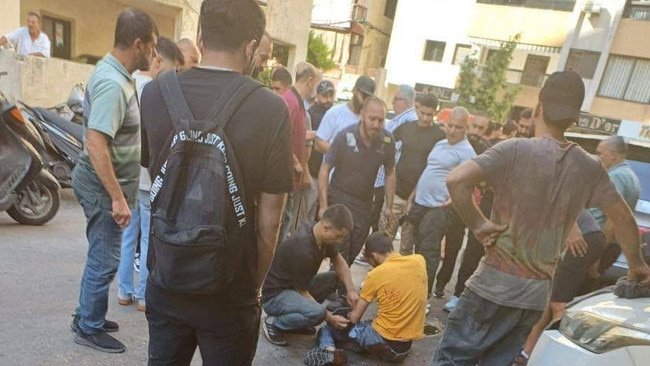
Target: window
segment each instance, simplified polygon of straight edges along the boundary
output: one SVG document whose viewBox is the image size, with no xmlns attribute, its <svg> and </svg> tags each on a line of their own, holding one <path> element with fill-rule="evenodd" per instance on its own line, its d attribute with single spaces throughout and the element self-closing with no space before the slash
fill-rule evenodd
<svg viewBox="0 0 650 366">
<path fill-rule="evenodd" d="M 575 0 L 477 0 L 477 3 L 510 6 L 531 8 L 546 9 L 564 11 L 572 11 L 576 2 Z"/>
<path fill-rule="evenodd" d="M 637 20 L 650 20 L 650 1 L 640 0 L 628 0 L 626 3 L 624 13 L 624 17 Z"/>
<path fill-rule="evenodd" d="M 454 55 L 453 64 L 456 65 L 461 65 L 464 61 L 466 57 L 471 55 L 471 53 L 472 49 L 470 45 L 458 44 L 456 47 Z"/>
<path fill-rule="evenodd" d="M 592 79 L 593 77 L 601 54 L 598 52 L 587 51 L 574 49 L 571 49 L 568 58 L 565 70 L 572 70 L 578 73 L 582 78 L 587 79 Z"/>
<path fill-rule="evenodd" d="M 541 87 L 545 77 L 548 65 L 550 58 L 545 56 L 528 55 L 522 74 L 520 84 L 525 85 L 536 87 Z"/>
<path fill-rule="evenodd" d="M 385 16 L 391 19 L 394 19 L 398 0 L 386 0 L 386 4 L 384 12 L 384 16 Z"/>
<path fill-rule="evenodd" d="M 47 16 L 42 16 L 42 31 L 49 37 L 51 44 L 51 57 L 54 57 L 66 59 L 71 59 L 71 22 Z"/>
<path fill-rule="evenodd" d="M 605 97 L 643 103 L 650 103 L 650 88 L 647 87 L 650 83 L 650 60 L 628 57 L 612 55 L 609 59 L 599 90 L 599 95 Z"/>
<path fill-rule="evenodd" d="M 440 62 L 442 61 L 446 44 L 445 42 L 435 41 L 431 40 L 427 40 L 425 44 L 425 49 L 424 53 L 423 60 L 427 61 L 431 61 Z"/>
</svg>

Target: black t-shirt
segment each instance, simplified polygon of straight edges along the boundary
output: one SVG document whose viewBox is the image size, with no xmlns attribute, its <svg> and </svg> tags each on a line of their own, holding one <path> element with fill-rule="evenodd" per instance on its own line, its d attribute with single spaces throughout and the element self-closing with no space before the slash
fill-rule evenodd
<svg viewBox="0 0 650 366">
<path fill-rule="evenodd" d="M 225 133 L 233 149 L 238 163 L 246 197 L 245 208 L 248 213 L 256 212 L 256 197 L 261 192 L 276 194 L 291 192 L 293 184 L 292 163 L 292 151 L 287 108 L 283 100 L 266 88 L 259 88 L 242 104 L 226 126 Z M 152 176 L 157 176 L 156 168 L 160 163 L 159 158 L 165 159 L 169 150 L 167 143 L 173 127 L 157 81 L 153 80 L 144 89 L 141 100 L 142 148 L 141 164 L 149 169 Z M 226 85 L 238 78 L 244 77 L 237 73 L 205 69 L 196 67 L 177 76 L 187 103 L 196 119 L 206 118 L 212 106 L 221 95 Z M 240 258 L 235 259 L 242 271 L 236 274 L 237 284 L 225 292 L 232 295 L 228 301 L 236 303 L 238 299 L 248 301 L 256 298 L 255 284 L 257 260 L 257 243 L 250 243 Z M 251 230 L 256 230 L 256 218 L 252 215 Z M 178 306 L 190 306 L 181 301 Z M 256 238 L 255 232 L 251 237 Z"/>
<path fill-rule="evenodd" d="M 396 166 L 397 187 L 396 194 L 403 199 L 407 199 L 414 189 L 423 171 L 427 164 L 427 159 L 429 154 L 437 142 L 446 138 L 444 131 L 439 127 L 435 125 L 424 127 L 420 126 L 416 123 L 404 123 L 393 132 L 394 137 L 397 142 L 401 141 L 401 154 Z"/>
<path fill-rule="evenodd" d="M 328 257 L 330 260 L 334 260 L 338 254 L 335 246 L 325 246 L 321 249 L 318 248 L 313 231 L 314 223 L 303 223 L 292 235 L 277 247 L 272 263 L 264 283 L 262 291 L 262 301 L 265 302 L 277 295 L 284 290 L 290 289 L 297 290 L 308 290 L 310 282 L 317 273 L 324 258 Z"/>
<path fill-rule="evenodd" d="M 309 108 L 308 113 L 310 114 L 312 125 L 312 130 L 316 131 L 319 127 L 325 113 L 329 110 L 330 106 L 324 106 L 317 103 Z M 323 159 L 323 155 L 314 148 L 313 148 L 308 162 L 309 172 L 312 177 L 317 178 Z"/>
<path fill-rule="evenodd" d="M 329 187 L 329 194 L 340 199 L 346 198 L 361 204 L 366 204 L 372 202 L 374 184 L 379 168 L 383 165 L 385 169 L 393 169 L 395 164 L 395 143 L 392 134 L 384 129 L 376 140 L 368 147 L 363 143 L 360 135 L 359 122 L 342 130 L 336 136 L 324 158 L 324 162 L 331 164 L 334 170 Z"/>
</svg>

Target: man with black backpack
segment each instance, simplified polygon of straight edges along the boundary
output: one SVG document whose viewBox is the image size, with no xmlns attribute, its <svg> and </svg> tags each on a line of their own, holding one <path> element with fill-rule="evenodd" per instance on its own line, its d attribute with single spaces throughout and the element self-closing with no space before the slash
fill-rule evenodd
<svg viewBox="0 0 650 366">
<path fill-rule="evenodd" d="M 149 329 L 149 365 L 189 364 L 198 344 L 204 365 L 251 365 L 254 356 L 259 332 L 260 307 L 258 299 L 259 289 L 270 264 L 278 236 L 278 228 L 286 193 L 292 190 L 292 156 L 287 108 L 281 99 L 255 81 L 241 74 L 248 75 L 265 26 L 264 14 L 255 0 L 205 0 L 201 7 L 198 43 L 203 53 L 201 64 L 181 74 L 165 73 L 146 86 L 142 98 L 143 148 L 142 164 L 148 166 L 152 179 L 152 216 L 148 266 L 150 273 L 146 294 Z"/>
</svg>

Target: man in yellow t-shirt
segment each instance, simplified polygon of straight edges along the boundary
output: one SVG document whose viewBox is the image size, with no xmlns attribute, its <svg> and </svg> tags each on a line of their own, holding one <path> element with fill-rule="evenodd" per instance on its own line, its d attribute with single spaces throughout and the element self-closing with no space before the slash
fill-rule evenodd
<svg viewBox="0 0 650 366">
<path fill-rule="evenodd" d="M 383 361 L 402 361 L 408 354 L 413 340 L 422 338 L 425 318 L 427 299 L 427 277 L 425 260 L 420 254 L 404 256 L 394 252 L 391 238 L 382 233 L 376 232 L 369 236 L 365 244 L 365 258 L 374 268 L 367 276 L 359 299 L 349 314 L 349 320 L 354 324 L 344 330 L 338 330 L 326 325 L 319 330 L 317 347 L 309 351 L 303 361 L 309 366 L 320 366 L 328 364 L 344 365 L 347 358 L 343 350 L 335 347 L 346 344 L 348 348 L 359 348 L 372 354 Z M 360 321 L 369 304 L 376 299 L 379 314 L 373 321 Z"/>
</svg>

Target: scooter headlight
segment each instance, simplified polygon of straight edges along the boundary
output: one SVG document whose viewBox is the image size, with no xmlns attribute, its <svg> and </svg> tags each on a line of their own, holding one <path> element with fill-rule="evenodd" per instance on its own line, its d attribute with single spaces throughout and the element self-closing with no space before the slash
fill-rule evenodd
<svg viewBox="0 0 650 366">
<path fill-rule="evenodd" d="M 633 328 L 626 324 L 615 322 L 585 311 L 567 311 L 564 315 L 560 324 L 559 331 L 569 339 L 578 345 L 592 352 L 600 354 L 628 346 L 650 346 L 650 333 Z"/>
</svg>

